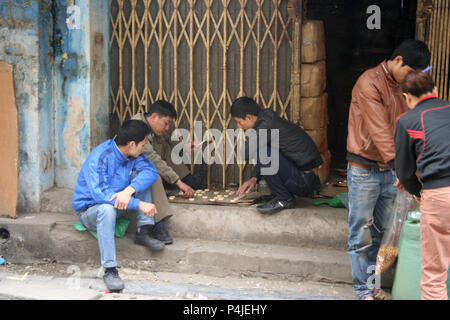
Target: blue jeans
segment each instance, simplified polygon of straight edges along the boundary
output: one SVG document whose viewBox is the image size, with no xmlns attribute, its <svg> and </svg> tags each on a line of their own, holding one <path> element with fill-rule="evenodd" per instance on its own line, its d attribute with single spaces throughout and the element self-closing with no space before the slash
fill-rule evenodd
<svg viewBox="0 0 450 320">
<path fill-rule="evenodd" d="M 348 246 L 347 250 L 350 260 L 353 286 L 359 299 L 363 299 L 373 295 L 373 281 L 368 278 L 373 277 L 375 269 L 377 255 L 389 215 L 393 214 L 397 189 L 393 185 L 395 181 L 395 177 L 390 170 L 382 170 L 374 168 L 370 169 L 361 168 L 349 165 L 347 169 L 347 174 L 349 194 L 349 216 L 348 221 L 349 231 Z"/>
<path fill-rule="evenodd" d="M 97 231 L 97 235 L 101 261 L 101 265 L 106 268 L 115 267 L 117 266 L 114 234 L 115 230 L 116 219 L 125 214 L 127 210 L 121 210 L 115 209 L 113 205 L 107 204 L 97 204 L 80 213 L 79 218 L 80 222 L 87 228 L 91 230 Z M 154 217 L 149 217 L 140 211 L 136 211 L 136 217 L 137 227 L 140 227 L 144 225 L 155 225 Z M 139 194 L 134 196 L 144 202 L 152 202 L 150 187 L 147 190 Z"/>
</svg>

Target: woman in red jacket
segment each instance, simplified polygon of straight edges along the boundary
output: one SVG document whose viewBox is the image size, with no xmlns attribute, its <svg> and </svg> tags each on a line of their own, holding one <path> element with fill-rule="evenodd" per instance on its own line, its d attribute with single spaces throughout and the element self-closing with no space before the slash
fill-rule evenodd
<svg viewBox="0 0 450 320">
<path fill-rule="evenodd" d="M 411 110 L 399 117 L 396 125 L 395 136 L 396 153 L 395 164 L 396 174 L 400 184 L 420 201 L 421 219 L 421 299 L 448 299 L 446 284 L 448 270 L 450 265 L 450 102 L 439 99 L 436 94 L 437 92 L 430 74 L 422 71 L 410 71 L 401 86 L 407 103 Z"/>
</svg>

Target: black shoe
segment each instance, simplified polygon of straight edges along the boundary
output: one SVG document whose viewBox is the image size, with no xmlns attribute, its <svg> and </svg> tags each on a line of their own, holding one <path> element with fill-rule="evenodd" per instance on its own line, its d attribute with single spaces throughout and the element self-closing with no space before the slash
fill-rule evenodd
<svg viewBox="0 0 450 320">
<path fill-rule="evenodd" d="M 276 198 L 276 196 L 272 194 L 268 195 L 263 195 L 256 199 L 255 202 L 256 203 L 265 203 L 275 198 Z"/>
<path fill-rule="evenodd" d="M 150 232 L 146 234 L 142 234 L 136 233 L 134 241 L 135 244 L 142 245 L 147 247 L 153 251 L 160 251 L 164 249 L 165 247 L 164 243 L 159 240 L 151 237 Z"/>
<path fill-rule="evenodd" d="M 120 277 L 116 268 L 108 268 L 105 270 L 104 277 L 103 275 L 104 282 L 109 291 L 120 291 L 124 289 L 124 283 Z"/>
<path fill-rule="evenodd" d="M 166 245 L 169 245 L 173 243 L 173 239 L 172 238 L 165 227 L 155 227 L 150 232 L 150 236 L 162 242 Z"/>
<path fill-rule="evenodd" d="M 285 209 L 294 208 L 295 204 L 295 199 L 293 198 L 289 200 L 278 200 L 278 198 L 274 198 L 266 203 L 258 206 L 256 208 L 260 213 L 265 214 L 275 213 Z"/>
</svg>

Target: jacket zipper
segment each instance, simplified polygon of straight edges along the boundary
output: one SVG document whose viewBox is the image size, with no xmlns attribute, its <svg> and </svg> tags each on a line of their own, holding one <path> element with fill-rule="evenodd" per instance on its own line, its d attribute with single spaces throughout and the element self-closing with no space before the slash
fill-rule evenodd
<svg viewBox="0 0 450 320">
<path fill-rule="evenodd" d="M 371 138 L 369 135 L 369 140 L 367 144 L 364 149 L 364 151 L 368 151 L 367 150 L 370 146 L 372 142 Z"/>
<path fill-rule="evenodd" d="M 394 102 L 394 118 L 396 117 L 397 113 L 397 106 L 395 97 L 393 92 L 391 90 L 391 94 Z"/>
<path fill-rule="evenodd" d="M 397 113 L 397 106 L 396 101 L 392 88 L 390 88 L 389 83 L 387 81 L 386 76 L 384 79 L 388 90 L 390 91 L 394 104 L 394 117 L 396 117 Z M 382 67 L 386 74 L 390 74 L 389 73 L 383 63 L 382 66 Z"/>
</svg>

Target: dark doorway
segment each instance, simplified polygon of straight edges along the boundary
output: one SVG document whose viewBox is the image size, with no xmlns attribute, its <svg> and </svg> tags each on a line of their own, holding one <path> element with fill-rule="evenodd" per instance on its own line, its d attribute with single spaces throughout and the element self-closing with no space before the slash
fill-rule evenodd
<svg viewBox="0 0 450 320">
<path fill-rule="evenodd" d="M 404 40 L 415 37 L 416 14 L 417 0 L 308 0 L 306 7 L 306 18 L 310 20 L 320 20 L 324 22 L 326 42 L 326 50 L 328 107 L 329 122 L 328 127 L 328 142 L 332 157 L 331 168 L 346 168 L 346 156 L 347 120 L 352 88 L 358 77 L 367 69 L 375 66 L 385 59 L 389 58 L 394 48 Z M 381 28 L 370 30 L 367 26 L 367 20 L 372 14 L 367 12 L 368 6 L 375 5 L 380 8 Z"/>
</svg>

